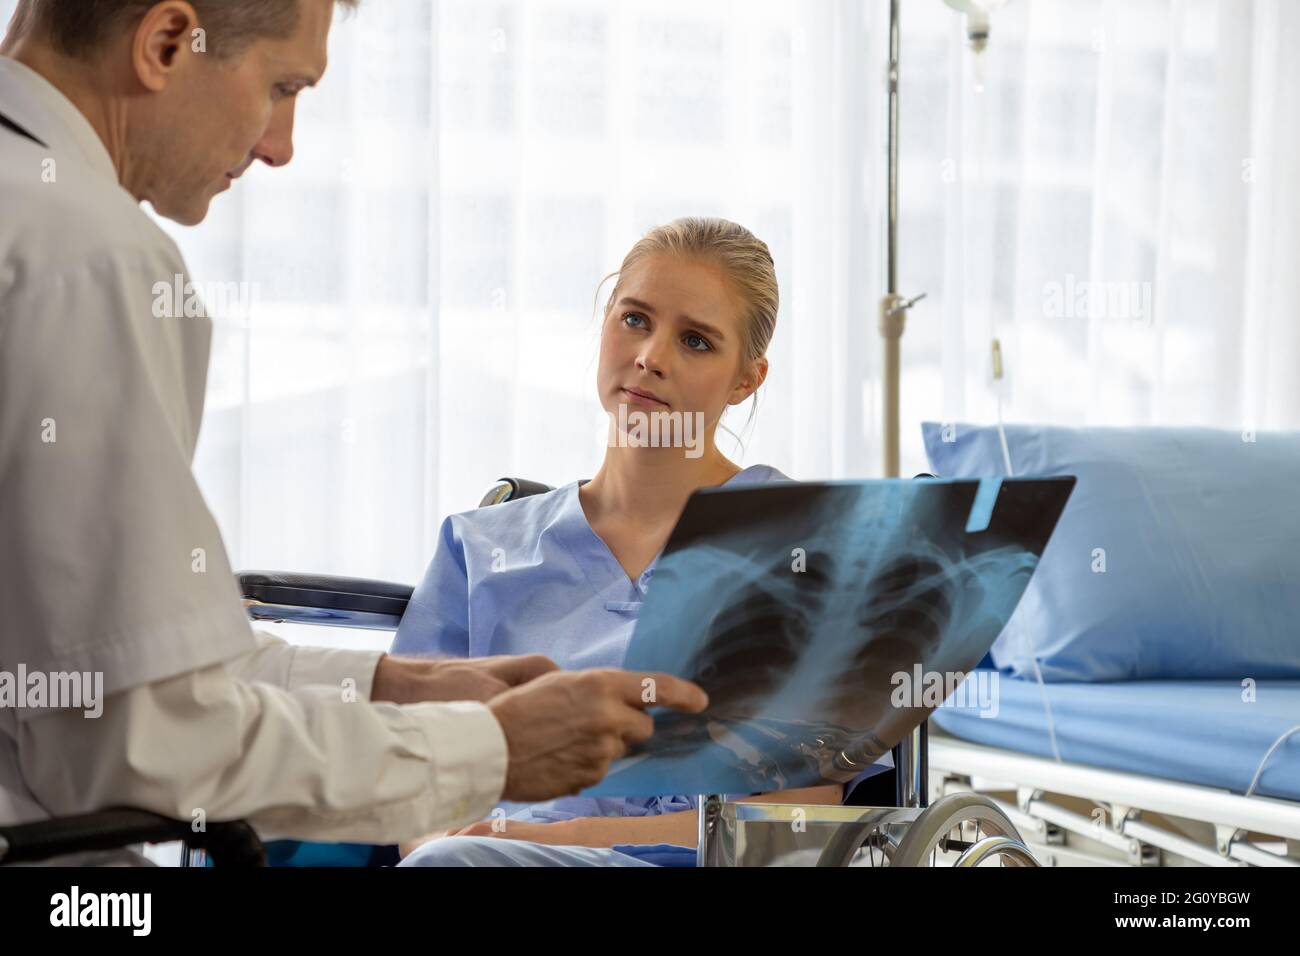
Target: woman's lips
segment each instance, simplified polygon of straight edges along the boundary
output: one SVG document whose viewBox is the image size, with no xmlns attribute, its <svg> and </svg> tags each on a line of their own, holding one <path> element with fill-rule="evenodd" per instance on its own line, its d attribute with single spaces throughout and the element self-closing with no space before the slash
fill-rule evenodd
<svg viewBox="0 0 1300 956">
<path fill-rule="evenodd" d="M 668 407 L 668 403 L 661 400 L 648 393 L 625 387 L 620 390 L 636 404 L 640 404 L 649 407 Z"/>
</svg>

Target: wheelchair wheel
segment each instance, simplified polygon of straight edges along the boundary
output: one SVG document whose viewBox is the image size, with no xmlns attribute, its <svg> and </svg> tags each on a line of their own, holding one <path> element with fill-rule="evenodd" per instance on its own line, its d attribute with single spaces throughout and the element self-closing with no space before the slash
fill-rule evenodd
<svg viewBox="0 0 1300 956">
<path fill-rule="evenodd" d="M 960 854 L 953 866 L 958 867 L 974 867 L 996 859 L 1001 866 L 1040 866 L 1008 818 L 989 798 L 974 793 L 953 793 L 939 800 L 925 810 L 910 826 L 889 860 L 891 866 L 935 866 L 938 854 L 956 852 Z"/>
<path fill-rule="evenodd" d="M 820 854 L 816 866 L 838 868 L 851 865 L 890 866 L 906 829 L 915 823 L 917 810 L 891 809 L 882 815 L 872 812 L 868 821 L 840 824 Z M 860 853 L 865 861 L 859 864 L 853 862 Z M 864 816 L 871 809 L 865 807 Z"/>
</svg>

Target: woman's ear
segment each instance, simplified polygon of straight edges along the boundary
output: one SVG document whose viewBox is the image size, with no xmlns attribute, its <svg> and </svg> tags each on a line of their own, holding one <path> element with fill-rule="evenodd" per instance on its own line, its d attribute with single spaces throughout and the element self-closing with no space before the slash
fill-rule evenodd
<svg viewBox="0 0 1300 956">
<path fill-rule="evenodd" d="M 761 357 L 749 367 L 747 374 L 743 375 L 727 400 L 729 405 L 738 405 L 750 397 L 764 382 L 767 376 L 769 365 L 766 357 Z"/>
</svg>

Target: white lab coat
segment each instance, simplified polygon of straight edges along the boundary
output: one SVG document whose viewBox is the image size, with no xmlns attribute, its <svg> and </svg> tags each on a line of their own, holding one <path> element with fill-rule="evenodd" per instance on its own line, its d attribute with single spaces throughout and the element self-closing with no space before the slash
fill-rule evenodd
<svg viewBox="0 0 1300 956">
<path fill-rule="evenodd" d="M 250 630 L 217 528 L 192 475 L 191 462 L 202 412 L 211 328 L 208 318 L 156 316 L 154 285 L 187 273 L 177 248 L 120 185 L 106 149 L 87 120 L 52 84 L 22 64 L 0 56 L 0 112 L 45 145 L 0 127 L 0 672 L 103 672 L 103 717 L 88 720 L 80 710 L 0 708 L 0 822 L 24 821 L 118 805 L 139 806 L 189 821 L 201 809 L 208 820 L 247 818 L 266 835 L 326 840 L 393 841 L 486 816 L 500 796 L 507 764 L 505 739 L 492 713 L 480 703 L 373 705 L 367 702 L 378 654 L 295 648 Z M 348 702 L 343 682 L 354 680 L 358 702 Z"/>
</svg>

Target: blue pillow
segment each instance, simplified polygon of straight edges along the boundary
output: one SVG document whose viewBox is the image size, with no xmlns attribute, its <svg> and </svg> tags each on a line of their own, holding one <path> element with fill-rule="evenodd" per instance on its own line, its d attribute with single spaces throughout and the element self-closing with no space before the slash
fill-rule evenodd
<svg viewBox="0 0 1300 956">
<path fill-rule="evenodd" d="M 995 664 L 1017 676 L 1033 678 L 1035 657 L 1045 681 L 1300 678 L 1300 434 L 1171 428 L 1073 428 L 1007 424 L 1005 433 L 1015 476 L 1076 475 L 1078 483 L 1021 602 L 991 651 Z M 932 470 L 942 477 L 965 478 L 1006 475 L 998 428 L 925 422 L 921 429 Z"/>
</svg>

